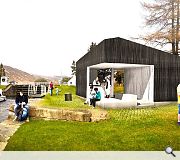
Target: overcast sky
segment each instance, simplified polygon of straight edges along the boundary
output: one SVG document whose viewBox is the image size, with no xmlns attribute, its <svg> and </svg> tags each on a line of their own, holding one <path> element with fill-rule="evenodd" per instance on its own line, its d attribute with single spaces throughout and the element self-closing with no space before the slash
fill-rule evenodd
<svg viewBox="0 0 180 160">
<path fill-rule="evenodd" d="M 128 39 L 132 37 L 136 37 L 141 31 L 143 23 L 142 9 L 140 4 L 140 0 L 0 0 L 0 60 L 4 65 L 8 65 L 33 74 L 46 75 L 71 75 L 71 65 L 73 60 L 77 61 L 80 58 L 86 53 L 92 41 L 98 43 L 107 38 L 120 37 Z"/>
</svg>

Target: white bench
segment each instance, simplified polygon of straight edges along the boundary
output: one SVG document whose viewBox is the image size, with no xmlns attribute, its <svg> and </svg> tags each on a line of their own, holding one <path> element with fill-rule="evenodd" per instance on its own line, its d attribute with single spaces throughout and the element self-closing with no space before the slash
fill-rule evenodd
<svg viewBox="0 0 180 160">
<path fill-rule="evenodd" d="M 99 101 L 96 102 L 96 105 L 99 106 L 103 107 L 104 108 L 127 108 L 136 107 L 137 105 L 137 95 L 131 94 L 123 94 L 122 99 L 122 100 L 117 99 L 113 98 L 104 98 Z"/>
</svg>

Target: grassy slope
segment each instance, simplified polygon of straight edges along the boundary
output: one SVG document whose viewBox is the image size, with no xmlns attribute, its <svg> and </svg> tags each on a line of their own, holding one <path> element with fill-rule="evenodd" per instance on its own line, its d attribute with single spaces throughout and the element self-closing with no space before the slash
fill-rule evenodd
<svg viewBox="0 0 180 160">
<path fill-rule="evenodd" d="M 48 94 L 43 98 L 44 100 L 37 103 L 35 105 L 46 107 L 62 108 L 75 109 L 85 109 L 90 108 L 86 105 L 84 105 L 85 100 L 82 99 L 75 95 L 76 90 L 75 86 L 67 86 L 63 85 L 61 86 L 57 86 L 59 89 L 60 90 L 59 95 L 56 95 L 56 88 L 54 88 L 53 92 L 53 96 L 50 96 L 50 94 Z M 72 101 L 65 101 L 64 98 L 65 100 L 65 95 L 63 95 L 67 93 L 71 93 L 72 95 Z"/>
<path fill-rule="evenodd" d="M 79 122 L 53 121 L 31 120 L 30 123 L 23 124 L 15 134 L 11 137 L 7 146 L 6 145 L 6 150 L 52 150 L 77 151 L 92 150 L 105 151 L 114 150 L 112 151 L 121 150 L 139 150 L 143 151 L 145 150 L 149 151 L 158 150 L 163 151 L 166 146 L 173 146 L 173 150 L 180 150 L 180 129 L 177 123 L 177 104 L 173 104 L 168 106 L 162 106 L 157 108 L 135 109 L 112 110 L 108 110 L 109 115 L 110 119 L 100 122 L 89 123 Z"/>
</svg>

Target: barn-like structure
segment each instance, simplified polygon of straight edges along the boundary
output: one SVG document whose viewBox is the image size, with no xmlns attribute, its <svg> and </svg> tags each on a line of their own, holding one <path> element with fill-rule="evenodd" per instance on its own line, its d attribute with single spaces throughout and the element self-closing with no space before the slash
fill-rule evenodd
<svg viewBox="0 0 180 160">
<path fill-rule="evenodd" d="M 177 100 L 177 95 L 176 90 L 177 86 L 180 82 L 180 56 L 174 55 L 140 44 L 127 40 L 117 37 L 119 38 L 114 38 L 106 39 L 101 42 L 82 57 L 77 61 L 76 66 L 76 85 L 77 87 L 76 94 L 83 97 L 87 97 L 89 85 L 89 83 L 93 83 L 93 81 L 97 76 L 98 70 L 103 69 L 111 69 L 111 84 L 113 87 L 113 76 L 114 70 L 120 69 L 124 69 L 124 85 L 125 93 L 130 94 L 136 94 L 138 99 L 143 99 L 151 102 L 166 101 L 173 101 Z M 113 89 L 111 89 L 111 96 L 113 96 Z"/>
</svg>

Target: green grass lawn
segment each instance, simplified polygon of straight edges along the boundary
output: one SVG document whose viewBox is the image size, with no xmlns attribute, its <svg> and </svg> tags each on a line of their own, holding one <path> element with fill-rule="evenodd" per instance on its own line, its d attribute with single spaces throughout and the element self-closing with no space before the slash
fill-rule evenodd
<svg viewBox="0 0 180 160">
<path fill-rule="evenodd" d="M 180 126 L 177 125 L 177 114 L 178 108 L 176 104 L 172 104 L 170 105 L 157 107 L 155 108 L 133 109 L 108 110 L 109 118 L 108 120 L 99 122 L 80 122 L 58 121 L 54 121 L 32 120 L 28 123 L 23 124 L 18 130 L 10 139 L 5 149 L 7 151 L 43 151 L 47 150 L 56 151 L 123 151 L 163 151 L 166 146 L 172 146 L 174 150 L 180 150 Z"/>
<path fill-rule="evenodd" d="M 120 86 L 118 83 L 114 83 L 114 93 L 124 93 L 124 86 L 121 84 Z"/>
<path fill-rule="evenodd" d="M 50 94 L 47 94 L 43 99 L 43 101 L 39 101 L 33 105 L 35 105 L 45 107 L 61 108 L 74 109 L 86 109 L 90 107 L 86 105 L 84 105 L 85 99 L 83 99 L 77 96 L 76 93 L 76 87 L 74 86 L 60 85 L 62 86 L 55 86 L 55 88 L 53 90 L 53 96 L 50 96 Z M 71 93 L 72 95 L 72 101 L 65 101 L 65 95 L 63 95 L 67 93 Z M 59 88 L 59 95 L 56 95 L 56 88 Z"/>
<path fill-rule="evenodd" d="M 0 84 L 0 89 L 4 90 L 6 87 L 7 86 L 1 85 Z"/>
</svg>

